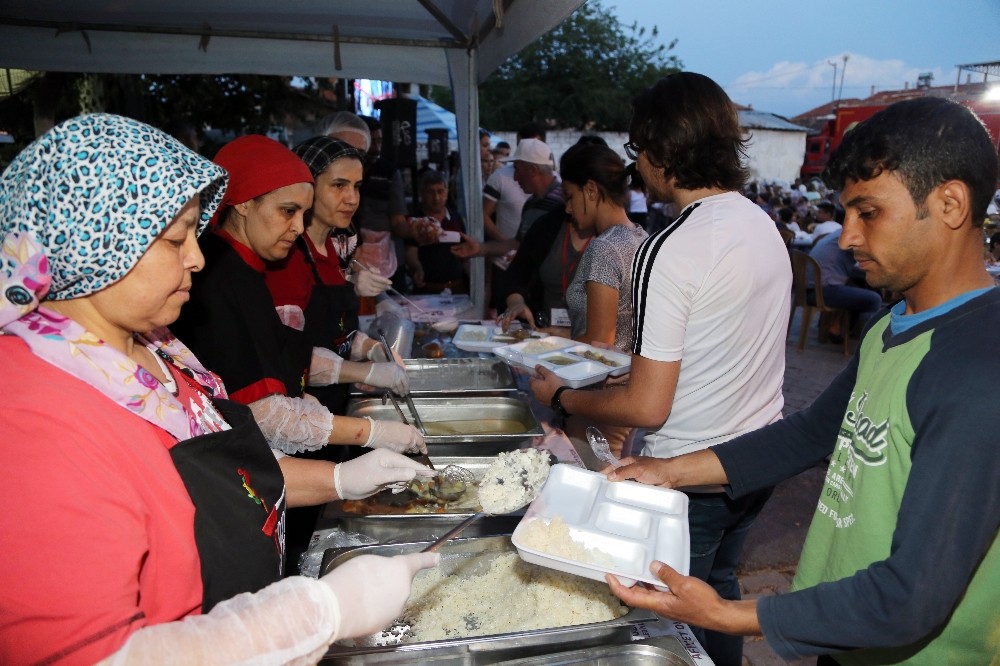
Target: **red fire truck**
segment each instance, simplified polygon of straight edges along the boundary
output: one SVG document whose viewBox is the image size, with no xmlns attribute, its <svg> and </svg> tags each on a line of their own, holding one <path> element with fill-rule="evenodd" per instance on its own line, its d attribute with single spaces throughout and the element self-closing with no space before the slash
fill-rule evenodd
<svg viewBox="0 0 1000 666">
<path fill-rule="evenodd" d="M 909 96 L 901 96 L 875 104 L 863 104 L 837 107 L 834 118 L 828 120 L 819 133 L 808 136 L 806 140 L 806 151 L 801 173 L 802 180 L 821 176 L 831 153 L 838 147 L 845 133 L 858 124 L 894 102 L 918 96 L 911 90 Z M 964 97 L 956 100 L 974 111 L 983 121 L 1000 152 L 1000 100 L 990 100 L 978 95 L 978 98 Z"/>
</svg>

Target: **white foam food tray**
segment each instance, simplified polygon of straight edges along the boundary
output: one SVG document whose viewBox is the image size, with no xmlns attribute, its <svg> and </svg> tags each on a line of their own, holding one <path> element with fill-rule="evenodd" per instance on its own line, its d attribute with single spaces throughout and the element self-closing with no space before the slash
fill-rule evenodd
<svg viewBox="0 0 1000 666">
<path fill-rule="evenodd" d="M 508 345 L 517 342 L 517 338 L 504 333 L 500 327 L 492 324 L 462 324 L 457 328 L 451 342 L 459 349 L 470 352 L 490 352 L 499 347 Z"/>
<path fill-rule="evenodd" d="M 511 364 L 531 371 L 538 365 L 545 367 L 562 379 L 572 389 L 597 383 L 610 376 L 619 376 L 630 371 L 631 357 L 618 351 L 603 349 L 556 336 L 550 336 L 539 340 L 530 340 L 493 349 L 494 354 L 502 358 Z"/>
<path fill-rule="evenodd" d="M 528 562 L 596 580 L 604 580 L 605 573 L 612 573 L 623 585 L 631 586 L 640 581 L 652 584 L 662 591 L 667 588 L 652 574 L 649 567 L 653 560 L 664 562 L 684 575 L 688 575 L 690 563 L 690 541 L 688 521 L 688 497 L 682 492 L 630 481 L 610 482 L 603 474 L 559 463 L 553 467 L 540 493 L 530 505 L 511 538 L 521 558 Z M 547 523 L 558 516 L 566 524 L 572 539 L 585 547 L 602 551 L 612 557 L 613 565 L 599 565 L 546 553 L 524 545 L 520 537 L 531 520 L 543 520 Z"/>
</svg>

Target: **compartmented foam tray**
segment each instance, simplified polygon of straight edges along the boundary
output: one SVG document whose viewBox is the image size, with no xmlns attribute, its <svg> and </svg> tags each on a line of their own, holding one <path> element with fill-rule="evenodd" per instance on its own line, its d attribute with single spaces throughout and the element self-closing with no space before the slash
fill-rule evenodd
<svg viewBox="0 0 1000 666">
<path fill-rule="evenodd" d="M 650 572 L 651 561 L 660 560 L 687 576 L 690 562 L 687 495 L 677 491 L 630 481 L 610 482 L 603 474 L 561 464 L 553 467 L 543 489 L 530 506 L 512 536 L 512 543 L 525 561 L 601 581 L 606 573 L 613 573 L 624 585 L 631 586 L 637 581 L 649 582 L 664 590 L 661 581 Z M 558 516 L 566 526 L 571 539 L 586 548 L 602 551 L 610 560 L 599 564 L 552 554 L 524 544 L 524 537 L 530 521 L 541 520 L 548 524 Z M 602 560 L 603 556 L 590 554 L 586 560 Z"/>
<path fill-rule="evenodd" d="M 458 349 L 469 352 L 489 352 L 499 347 L 518 342 L 518 338 L 502 331 L 501 327 L 491 324 L 461 324 L 456 331 L 451 341 Z M 533 334 L 533 337 L 540 337 L 540 334 Z"/>
<path fill-rule="evenodd" d="M 493 349 L 494 354 L 511 364 L 532 371 L 536 365 L 542 365 L 553 372 L 572 388 L 577 388 L 597 383 L 610 376 L 619 376 L 630 371 L 631 357 L 618 351 L 603 349 L 556 336 L 551 336 L 536 340 L 530 340 Z"/>
</svg>

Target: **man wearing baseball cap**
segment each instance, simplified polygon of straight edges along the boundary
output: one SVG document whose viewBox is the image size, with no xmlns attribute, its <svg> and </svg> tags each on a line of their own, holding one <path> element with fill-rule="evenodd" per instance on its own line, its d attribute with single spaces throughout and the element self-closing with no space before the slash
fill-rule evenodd
<svg viewBox="0 0 1000 666">
<path fill-rule="evenodd" d="M 565 208 L 561 184 L 555 174 L 555 166 L 553 153 L 546 143 L 538 139 L 524 139 L 518 144 L 512 157 L 506 161 L 514 164 L 514 179 L 526 193 L 530 195 L 522 210 L 521 221 L 517 236 L 521 239 L 539 218 L 553 210 Z"/>
</svg>

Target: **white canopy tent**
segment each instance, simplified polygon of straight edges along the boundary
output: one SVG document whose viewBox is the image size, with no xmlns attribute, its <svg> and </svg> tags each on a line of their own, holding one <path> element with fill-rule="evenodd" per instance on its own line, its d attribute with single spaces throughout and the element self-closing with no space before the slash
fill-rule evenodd
<svg viewBox="0 0 1000 666">
<path fill-rule="evenodd" d="M 297 0 L 280 4 L 269 0 L 169 0 L 4 0 L 0 5 L 0 67 L 32 70 L 104 73 L 195 74 L 248 74 L 367 78 L 451 86 L 454 94 L 468 225 L 472 235 L 482 238 L 480 166 L 478 156 L 478 85 L 508 58 L 568 17 L 585 0 Z M 476 260 L 471 274 L 472 300 L 480 310 L 484 304 L 482 260 Z"/>
</svg>

